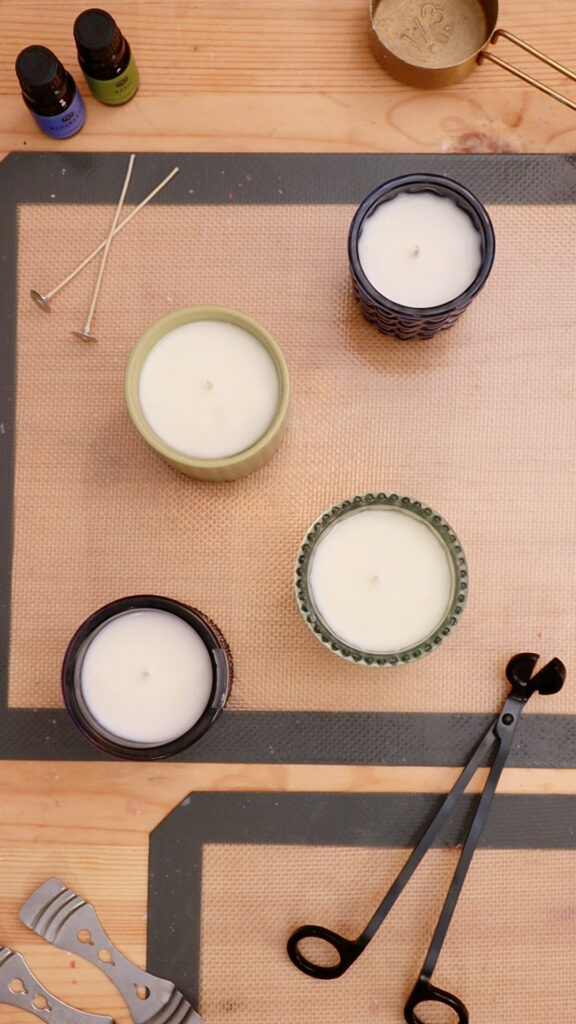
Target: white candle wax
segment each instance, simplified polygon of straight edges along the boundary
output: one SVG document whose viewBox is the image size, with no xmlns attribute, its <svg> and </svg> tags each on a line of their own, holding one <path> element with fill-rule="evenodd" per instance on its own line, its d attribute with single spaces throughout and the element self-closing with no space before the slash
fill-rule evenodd
<svg viewBox="0 0 576 1024">
<path fill-rule="evenodd" d="M 430 635 L 442 620 L 450 604 L 453 591 L 453 575 L 447 552 L 438 536 L 425 522 L 399 509 L 361 509 L 337 521 L 318 541 L 309 565 L 309 587 L 319 615 L 338 638 L 364 652 L 373 653 L 397 652 L 417 644 Z"/>
<path fill-rule="evenodd" d="M 434 307 L 448 302 L 463 293 L 477 277 L 482 262 L 481 239 L 470 217 L 453 201 L 428 192 L 405 193 L 379 204 L 375 212 L 364 219 L 358 242 L 358 257 L 366 277 L 381 295 L 399 304 L 414 308 Z"/>
<path fill-rule="evenodd" d="M 170 331 L 154 345 L 143 364 L 139 381 L 139 395 L 142 412 L 150 427 L 161 440 L 183 454 L 202 459 L 215 459 L 233 455 L 250 447 L 266 432 L 274 417 L 279 401 L 279 380 L 273 360 L 264 346 L 250 333 L 237 325 L 217 320 L 189 322 Z"/>
<path fill-rule="evenodd" d="M 180 617 L 156 607 L 124 612 L 108 621 L 95 633 L 86 650 L 80 669 L 80 687 L 88 709 L 98 724 L 121 739 L 137 742 L 156 744 L 167 742 L 182 735 L 200 718 L 209 701 L 212 689 L 213 671 L 209 653 L 198 633 Z"/>
</svg>

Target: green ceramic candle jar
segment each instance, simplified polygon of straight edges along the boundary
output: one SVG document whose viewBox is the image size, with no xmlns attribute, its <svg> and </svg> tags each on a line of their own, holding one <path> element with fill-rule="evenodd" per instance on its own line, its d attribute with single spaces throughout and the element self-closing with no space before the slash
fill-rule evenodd
<svg viewBox="0 0 576 1024">
<path fill-rule="evenodd" d="M 273 337 L 259 324 L 241 312 L 220 306 L 194 306 L 173 311 L 149 327 L 138 340 L 129 358 L 125 379 L 125 399 L 131 419 L 144 440 L 171 465 L 186 474 L 207 481 L 231 481 L 247 475 L 264 465 L 278 448 L 285 429 L 290 390 L 289 374 L 283 354 Z"/>
</svg>

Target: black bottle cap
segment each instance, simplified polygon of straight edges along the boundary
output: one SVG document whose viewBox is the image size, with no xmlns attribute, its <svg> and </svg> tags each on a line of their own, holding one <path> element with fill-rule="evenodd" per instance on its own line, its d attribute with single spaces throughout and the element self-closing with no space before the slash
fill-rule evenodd
<svg viewBox="0 0 576 1024">
<path fill-rule="evenodd" d="M 79 54 L 87 60 L 98 63 L 104 63 L 117 57 L 120 53 L 124 43 L 124 39 L 112 16 L 102 9 L 93 8 L 83 11 L 75 20 L 73 31 Z"/>
<path fill-rule="evenodd" d="M 23 93 L 31 99 L 37 101 L 45 97 L 50 97 L 61 90 L 66 83 L 67 73 L 61 63 L 51 50 L 41 45 L 31 45 L 22 50 L 16 59 L 15 68 Z"/>
</svg>

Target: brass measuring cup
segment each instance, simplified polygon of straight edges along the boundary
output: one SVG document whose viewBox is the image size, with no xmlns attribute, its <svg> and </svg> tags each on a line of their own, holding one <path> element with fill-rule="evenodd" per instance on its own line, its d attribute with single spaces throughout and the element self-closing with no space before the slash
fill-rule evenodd
<svg viewBox="0 0 576 1024">
<path fill-rule="evenodd" d="M 496 28 L 498 16 L 498 0 L 371 0 L 370 7 L 372 45 L 377 59 L 392 76 L 409 85 L 424 88 L 436 89 L 457 83 L 471 73 L 478 63 L 489 60 L 576 111 L 576 103 L 500 58 L 486 48 L 503 37 L 576 83 L 576 74 L 504 29 Z"/>
</svg>

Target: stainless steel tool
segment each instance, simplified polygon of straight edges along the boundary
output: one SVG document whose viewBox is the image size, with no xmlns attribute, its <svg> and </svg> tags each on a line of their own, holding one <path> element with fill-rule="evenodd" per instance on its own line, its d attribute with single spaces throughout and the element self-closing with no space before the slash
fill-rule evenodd
<svg viewBox="0 0 576 1024">
<path fill-rule="evenodd" d="M 72 271 L 57 285 L 45 294 L 36 289 L 30 289 L 30 296 L 39 308 L 48 313 L 51 312 L 50 300 L 69 283 L 107 246 L 108 236 Z M 117 225 L 113 233 L 112 237 L 116 236 L 171 180 L 179 171 L 179 167 L 176 167 Z"/>
<path fill-rule="evenodd" d="M 47 1024 L 113 1024 L 112 1018 L 83 1011 L 61 1001 L 46 990 L 32 973 L 22 955 L 5 947 L 0 947 L 0 1003 L 11 1005 L 34 1014 Z"/>
<path fill-rule="evenodd" d="M 86 341 L 96 341 L 91 332 L 91 325 L 101 285 L 106 264 L 111 243 L 116 230 L 117 224 L 131 177 L 135 158 L 135 154 L 131 154 L 129 160 L 127 171 L 121 193 L 115 211 L 111 227 L 105 242 L 97 279 L 86 323 L 82 331 L 76 331 L 72 332 L 74 336 Z"/>
<path fill-rule="evenodd" d="M 135 1024 L 203 1024 L 202 1019 L 172 982 L 147 973 L 132 963 L 113 946 L 100 924 L 93 906 L 66 887 L 56 878 L 51 878 L 41 885 L 29 898 L 20 910 L 19 918 L 28 927 L 54 945 L 83 957 L 102 970 L 118 989 L 127 1004 Z"/>
</svg>

